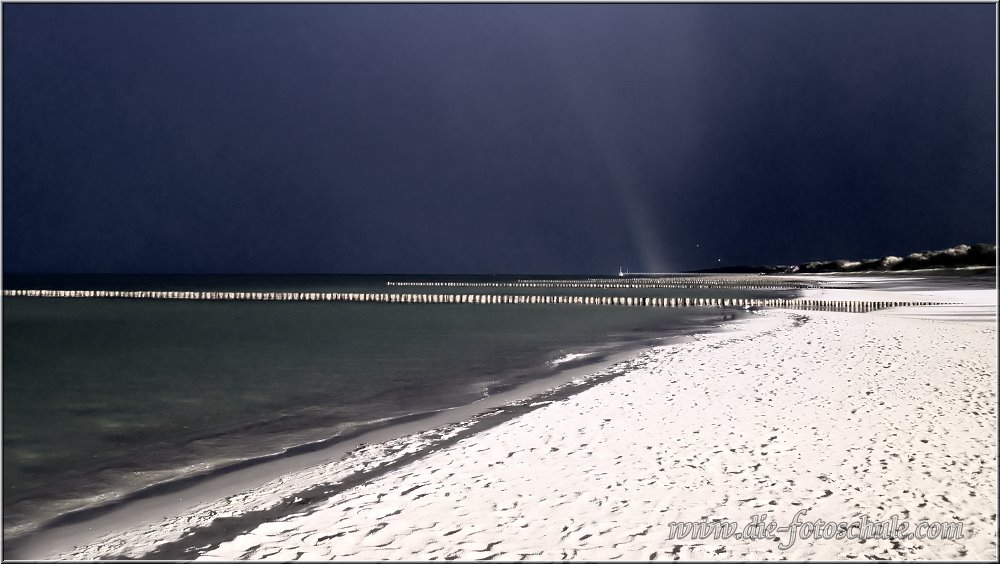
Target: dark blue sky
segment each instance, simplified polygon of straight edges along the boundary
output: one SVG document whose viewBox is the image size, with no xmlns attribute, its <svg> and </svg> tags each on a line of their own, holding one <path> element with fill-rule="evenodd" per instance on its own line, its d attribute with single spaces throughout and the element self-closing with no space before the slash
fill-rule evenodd
<svg viewBox="0 0 1000 564">
<path fill-rule="evenodd" d="M 995 240 L 995 5 L 182 5 L 3 5 L 3 265 L 5 272 L 384 272 L 579 273 L 688 269 L 726 264 L 789 263 L 828 258 L 861 258 Z"/>
</svg>

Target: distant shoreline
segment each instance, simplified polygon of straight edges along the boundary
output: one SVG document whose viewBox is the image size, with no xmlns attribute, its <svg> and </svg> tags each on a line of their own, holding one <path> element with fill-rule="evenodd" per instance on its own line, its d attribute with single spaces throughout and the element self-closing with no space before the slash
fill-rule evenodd
<svg viewBox="0 0 1000 564">
<path fill-rule="evenodd" d="M 793 274 L 798 273 L 855 273 L 910 272 L 930 270 L 943 270 L 996 267 L 996 244 L 976 244 L 974 245 L 959 245 L 945 250 L 915 252 L 902 257 L 890 255 L 885 257 L 856 260 L 845 259 L 807 262 L 796 265 L 749 265 L 729 266 L 696 270 L 690 272 L 706 274 L 719 273 Z"/>
</svg>

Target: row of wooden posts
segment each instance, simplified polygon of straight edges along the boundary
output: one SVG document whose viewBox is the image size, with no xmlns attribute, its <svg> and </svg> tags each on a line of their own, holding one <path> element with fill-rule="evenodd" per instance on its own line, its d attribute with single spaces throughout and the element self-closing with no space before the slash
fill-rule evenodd
<svg viewBox="0 0 1000 564">
<path fill-rule="evenodd" d="M 798 280 L 765 276 L 729 276 L 706 275 L 702 276 L 639 277 L 600 277 L 583 279 L 578 281 L 590 283 L 617 285 L 636 283 L 650 285 L 654 287 L 667 284 L 705 285 L 713 287 L 722 286 L 736 286 L 740 285 L 785 288 L 800 288 L 809 287 L 809 283 L 802 280 Z M 521 282 L 563 283 L 572 281 L 559 279 L 533 279 L 529 280 L 517 280 Z"/>
<path fill-rule="evenodd" d="M 588 288 L 609 289 L 613 288 L 632 289 L 653 289 L 657 288 L 682 289 L 701 288 L 699 289 L 718 288 L 732 290 L 784 290 L 796 287 L 790 286 L 755 284 L 703 283 L 668 282 L 656 283 L 634 282 L 551 282 L 547 281 L 517 282 L 405 282 L 389 281 L 386 285 L 401 287 L 478 287 L 511 288 Z"/>
<path fill-rule="evenodd" d="M 888 301 L 841 301 L 798 299 L 650 297 L 606 296 L 578 296 L 478 294 L 344 293 L 286 292 L 235 292 L 155 291 L 149 290 L 129 291 L 107 290 L 8 290 L 3 291 L 5 297 L 103 298 L 203 300 L 302 301 L 480 304 L 565 304 L 664 307 L 771 307 L 801 309 L 823 309 L 847 311 L 865 311 L 893 307 L 932 305 L 936 302 Z"/>
</svg>

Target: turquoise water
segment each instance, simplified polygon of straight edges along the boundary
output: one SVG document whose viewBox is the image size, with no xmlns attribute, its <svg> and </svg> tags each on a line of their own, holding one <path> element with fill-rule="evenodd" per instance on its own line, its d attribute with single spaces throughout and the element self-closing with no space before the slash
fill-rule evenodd
<svg viewBox="0 0 1000 564">
<path fill-rule="evenodd" d="M 334 436 L 379 420 L 471 403 L 488 392 L 554 374 L 561 368 L 551 362 L 569 353 L 591 352 L 590 360 L 620 349 L 653 344 L 667 336 L 707 328 L 733 313 L 716 308 L 641 308 L 570 305 L 498 305 L 192 301 L 8 298 L 3 301 L 3 371 L 4 531 L 94 502 L 93 496 L 131 491 L 162 480 Z M 384 291 L 386 279 L 379 277 L 142 277 L 50 278 L 5 280 L 5 287 L 135 289 Z M 691 290 L 673 290 L 674 295 L 694 296 Z M 660 288 L 646 295 L 670 295 Z"/>
</svg>

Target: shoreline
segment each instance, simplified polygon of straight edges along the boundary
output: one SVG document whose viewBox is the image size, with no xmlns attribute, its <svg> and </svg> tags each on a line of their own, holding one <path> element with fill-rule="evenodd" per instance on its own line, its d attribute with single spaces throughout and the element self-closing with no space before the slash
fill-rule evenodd
<svg viewBox="0 0 1000 564">
<path fill-rule="evenodd" d="M 335 464 L 366 445 L 403 443 L 429 434 L 459 432 L 464 436 L 501 423 L 540 398 L 552 394 L 569 395 L 618 374 L 614 367 L 626 365 L 651 348 L 684 341 L 695 335 L 725 331 L 724 327 L 748 321 L 741 310 L 734 310 L 707 317 L 695 325 L 674 329 L 665 336 L 655 337 L 656 345 L 647 339 L 630 343 L 622 348 L 596 351 L 578 357 L 576 352 L 551 364 L 559 369 L 555 374 L 489 389 L 483 397 L 470 403 L 371 422 L 344 434 L 289 447 L 279 452 L 257 456 L 201 472 L 151 484 L 112 500 L 71 510 L 40 523 L 34 528 L 5 537 L 5 557 L 19 559 L 47 558 L 38 546 L 60 545 L 65 551 L 76 547 L 74 543 L 94 540 L 94 528 L 109 532 L 135 525 L 135 519 L 152 522 L 188 511 L 202 505 L 280 480 L 287 475 L 328 463 Z M 429 444 L 421 453 L 437 447 Z"/>
<path fill-rule="evenodd" d="M 996 557 L 996 304 L 994 291 L 937 291 L 960 305 L 896 308 L 864 313 L 767 309 L 734 331 L 706 332 L 683 342 L 646 349 L 605 379 L 591 374 L 590 384 L 561 396 L 526 398 L 485 415 L 492 423 L 470 420 L 355 449 L 342 459 L 287 474 L 263 487 L 201 505 L 197 511 L 107 536 L 96 544 L 58 552 L 60 558 L 134 557 L 227 559 L 550 558 L 937 558 L 991 559 Z M 671 540 L 663 535 L 668 522 L 727 518 L 743 524 L 756 513 L 787 521 L 803 507 L 812 519 L 887 518 L 892 511 L 915 521 L 961 519 L 968 535 L 964 541 L 800 541 L 788 551 L 777 550 L 773 541 Z M 815 298 L 834 299 L 841 294 L 878 298 L 879 289 L 811 289 Z M 941 319 L 942 310 L 952 311 L 954 319 Z M 896 297 L 912 292 L 893 289 Z"/>
</svg>

